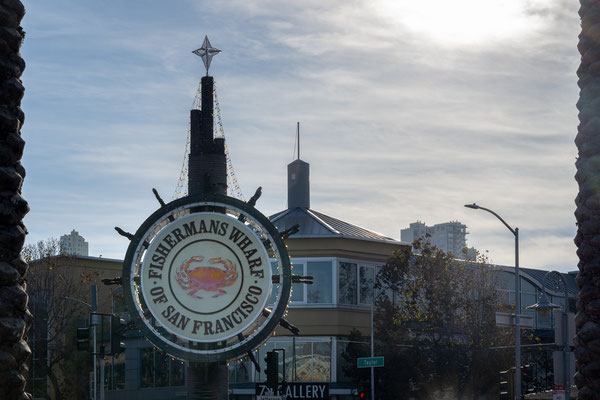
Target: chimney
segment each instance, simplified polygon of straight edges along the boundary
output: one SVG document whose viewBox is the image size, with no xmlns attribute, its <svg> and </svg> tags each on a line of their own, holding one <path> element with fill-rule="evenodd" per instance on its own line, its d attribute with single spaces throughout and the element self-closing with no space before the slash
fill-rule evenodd
<svg viewBox="0 0 600 400">
<path fill-rule="evenodd" d="M 213 90 L 214 82 L 212 76 L 204 76 L 201 81 L 201 110 L 194 109 L 190 111 L 191 123 L 188 180 L 188 195 L 205 194 L 227 194 L 227 183 L 226 160 L 224 149 L 224 138 L 213 139 Z"/>
<path fill-rule="evenodd" d="M 292 209 L 298 207 L 308 209 L 310 208 L 310 195 L 309 172 L 309 164 L 299 159 L 295 159 L 292 163 L 288 164 L 288 209 Z"/>
</svg>

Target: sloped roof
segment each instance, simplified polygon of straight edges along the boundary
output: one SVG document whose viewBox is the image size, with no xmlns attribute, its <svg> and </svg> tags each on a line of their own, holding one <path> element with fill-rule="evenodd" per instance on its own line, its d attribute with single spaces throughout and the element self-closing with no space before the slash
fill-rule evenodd
<svg viewBox="0 0 600 400">
<path fill-rule="evenodd" d="M 557 292 L 557 289 L 552 283 L 552 279 L 546 279 L 544 282 L 544 277 L 548 271 L 544 270 L 528 268 L 523 268 L 521 267 L 519 271 L 525 273 L 546 287 L 546 290 Z M 567 283 L 568 292 L 570 296 L 578 294 L 579 289 L 575 280 L 575 276 L 565 273 L 561 273 L 565 279 Z M 561 294 L 564 289 L 561 288 L 558 292 Z"/>
<path fill-rule="evenodd" d="M 349 223 L 327 215 L 314 210 L 297 207 L 295 208 L 282 211 L 271 216 L 270 219 L 280 232 L 297 224 L 300 226 L 299 232 L 293 235 L 292 238 L 299 238 L 336 237 L 366 240 L 371 240 L 394 243 L 402 243 L 392 238 Z"/>
</svg>

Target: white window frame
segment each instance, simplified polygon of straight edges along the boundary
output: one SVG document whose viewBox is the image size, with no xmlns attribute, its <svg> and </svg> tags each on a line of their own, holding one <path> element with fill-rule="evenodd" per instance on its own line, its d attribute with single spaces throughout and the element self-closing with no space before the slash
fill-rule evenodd
<svg viewBox="0 0 600 400">
<path fill-rule="evenodd" d="M 312 258 L 291 258 L 291 264 L 302 264 L 302 270 L 296 268 L 292 269 L 292 274 L 307 275 L 307 266 L 308 262 L 331 262 L 331 289 L 332 301 L 329 303 L 308 303 L 308 289 L 306 284 L 302 284 L 301 287 L 303 291 L 303 301 L 290 301 L 288 308 L 334 308 L 337 303 L 337 267 L 336 258 L 330 257 L 316 257 Z"/>
<path fill-rule="evenodd" d="M 372 268 L 373 272 L 373 299 L 375 299 L 375 291 L 374 287 L 377 279 L 378 268 L 382 266 L 382 262 L 367 261 L 347 258 L 336 258 L 335 271 L 335 288 L 336 293 L 335 302 L 339 308 L 362 309 L 369 309 L 371 302 L 367 303 L 361 303 L 360 288 L 360 267 Z M 337 295 L 339 288 L 339 273 L 340 263 L 351 263 L 357 265 L 356 274 L 356 283 L 357 281 L 356 291 L 357 305 L 349 304 L 341 304 Z"/>
</svg>

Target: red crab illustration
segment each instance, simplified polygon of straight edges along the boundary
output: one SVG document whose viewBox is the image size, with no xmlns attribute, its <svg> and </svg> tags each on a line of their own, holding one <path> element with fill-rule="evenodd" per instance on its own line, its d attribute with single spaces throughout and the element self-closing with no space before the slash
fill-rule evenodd
<svg viewBox="0 0 600 400">
<path fill-rule="evenodd" d="M 224 260 L 220 257 L 208 259 L 208 264 L 221 264 L 225 269 L 210 266 L 202 265 L 192 269 L 189 267 L 194 263 L 199 263 L 205 260 L 203 256 L 193 256 L 180 265 L 176 273 L 176 280 L 182 289 L 186 290 L 189 296 L 200 299 L 203 299 L 197 293 L 200 289 L 209 292 L 217 292 L 212 298 L 219 297 L 227 292 L 221 288 L 230 286 L 236 281 L 238 274 L 234 263 L 229 260 Z"/>
</svg>

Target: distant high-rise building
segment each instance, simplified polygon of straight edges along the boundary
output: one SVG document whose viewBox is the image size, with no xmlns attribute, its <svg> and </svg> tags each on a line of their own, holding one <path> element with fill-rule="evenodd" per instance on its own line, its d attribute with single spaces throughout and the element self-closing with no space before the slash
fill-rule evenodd
<svg viewBox="0 0 600 400">
<path fill-rule="evenodd" d="M 89 245 L 82 236 L 80 236 L 78 232 L 73 229 L 70 234 L 61 236 L 60 241 L 61 252 L 63 252 L 68 255 L 89 256 Z"/>
<path fill-rule="evenodd" d="M 467 226 L 457 221 L 452 221 L 438 224 L 431 226 L 427 226 L 422 222 L 418 221 L 410 224 L 408 228 L 401 230 L 401 241 L 411 243 L 415 240 L 429 236 L 428 240 L 433 245 L 447 253 L 451 253 L 458 258 L 465 258 L 463 251 L 466 245 Z M 471 258 L 472 255 L 466 258 Z"/>
</svg>

